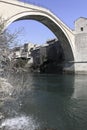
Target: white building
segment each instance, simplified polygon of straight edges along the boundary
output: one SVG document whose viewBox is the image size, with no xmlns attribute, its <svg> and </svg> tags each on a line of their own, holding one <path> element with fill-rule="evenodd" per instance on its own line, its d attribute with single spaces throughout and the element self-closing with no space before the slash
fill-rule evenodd
<svg viewBox="0 0 87 130">
<path fill-rule="evenodd" d="M 31 50 L 35 48 L 35 44 L 31 43 L 25 43 L 23 47 L 19 48 L 21 49 L 21 57 L 29 58 L 31 54 Z"/>
</svg>

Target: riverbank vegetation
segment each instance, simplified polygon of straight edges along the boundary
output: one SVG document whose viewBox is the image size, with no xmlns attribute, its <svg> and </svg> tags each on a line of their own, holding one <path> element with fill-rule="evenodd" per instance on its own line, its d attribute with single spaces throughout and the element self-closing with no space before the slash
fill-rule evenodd
<svg viewBox="0 0 87 130">
<path fill-rule="evenodd" d="M 7 21 L 3 19 L 2 18 L 1 16 L 0 19 L 0 76 L 3 75 L 9 71 L 11 71 L 12 68 L 11 68 L 13 65 L 12 66 L 13 62 L 11 62 L 10 56 L 9 58 L 10 52 L 12 47 L 17 46 L 17 45 L 19 41 L 18 42 L 18 37 L 22 31 L 22 29 L 19 29 L 13 33 L 10 33 L 8 29 L 5 29 L 6 25 L 6 23 Z"/>
<path fill-rule="evenodd" d="M 7 114 L 2 113 L 3 105 L 4 107 L 5 102 L 7 102 L 7 100 L 12 100 L 12 96 L 11 98 L 13 92 L 15 88 L 16 87 L 13 87 L 9 81 L 9 74 L 12 70 L 11 67 L 12 63 L 9 57 L 10 52 L 10 48 L 17 43 L 18 43 L 17 38 L 20 33 L 20 30 L 19 30 L 12 34 L 7 30 L 5 29 L 6 23 L 7 21 L 3 19 L 2 18 L 1 16 L 0 19 L 0 123 L 1 121 L 1 120 L 5 117 L 3 116 Z"/>
</svg>

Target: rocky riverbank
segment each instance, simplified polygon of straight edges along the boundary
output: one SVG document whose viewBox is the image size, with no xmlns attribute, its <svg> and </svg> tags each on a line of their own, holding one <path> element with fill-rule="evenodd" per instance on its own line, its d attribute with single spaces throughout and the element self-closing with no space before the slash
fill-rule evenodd
<svg viewBox="0 0 87 130">
<path fill-rule="evenodd" d="M 10 96 L 13 90 L 13 86 L 9 83 L 8 84 L 8 80 L 4 78 L 0 77 L 0 100 L 2 100 L 2 99 Z"/>
<path fill-rule="evenodd" d="M 13 91 L 13 87 L 9 82 L 8 84 L 8 80 L 5 78 L 0 77 L 0 109 L 2 109 L 4 105 L 5 101 L 9 100 L 10 98 L 11 100 L 11 96 Z M 4 115 L 1 111 L 0 114 L 0 122 L 4 117 Z"/>
<path fill-rule="evenodd" d="M 37 128 L 40 126 L 36 127 L 37 124 L 33 124 L 35 123 L 31 117 L 30 118 L 28 117 L 17 115 L 17 113 L 20 107 L 21 107 L 21 103 L 20 100 L 15 100 L 17 99 L 17 95 L 21 95 L 19 94 L 21 90 L 20 89 L 22 89 L 22 85 L 21 88 L 19 87 L 21 86 L 17 86 L 17 82 L 16 84 L 15 80 L 12 80 L 12 84 L 11 82 L 10 84 L 8 78 L 2 77 L 0 77 L 0 130 L 25 130 L 23 127 L 23 126 L 27 128 L 26 129 L 27 130 L 28 127 L 29 129 L 36 130 L 54 130 L 56 129 L 48 128 Z M 23 84 L 22 80 L 18 81 L 20 80 L 17 81 L 20 84 L 21 81 L 21 84 Z M 14 92 L 18 92 L 17 93 L 15 97 Z M 21 74 L 21 78 L 25 79 L 24 78 L 23 76 L 22 78 L 22 72 Z M 17 80 L 17 78 L 15 75 L 16 80 Z M 33 127 L 32 125 L 34 125 L 34 129 Z M 11 78 L 12 79 L 12 75 Z M 27 124 L 28 122 L 28 126 Z M 15 82 L 15 85 L 14 83 Z M 29 87 L 28 88 L 29 90 Z"/>
</svg>

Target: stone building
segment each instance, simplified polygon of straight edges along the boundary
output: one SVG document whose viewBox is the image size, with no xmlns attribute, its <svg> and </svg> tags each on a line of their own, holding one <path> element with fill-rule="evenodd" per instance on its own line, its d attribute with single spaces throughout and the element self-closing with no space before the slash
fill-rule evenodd
<svg viewBox="0 0 87 130">
<path fill-rule="evenodd" d="M 42 59 L 43 62 L 42 63 L 40 67 L 40 71 L 44 73 L 56 73 L 61 72 L 63 68 L 63 64 L 64 58 L 63 50 L 60 43 L 57 39 L 53 39 L 46 42 L 47 45 L 46 48 L 45 60 Z"/>
<path fill-rule="evenodd" d="M 28 58 L 30 58 L 31 53 L 31 49 L 33 49 L 35 45 L 36 44 L 30 43 L 25 43 L 23 47 L 21 49 L 21 57 Z"/>
<path fill-rule="evenodd" d="M 76 34 L 83 33 L 87 33 L 87 18 L 81 17 L 79 18 L 75 21 L 75 30 Z"/>
<path fill-rule="evenodd" d="M 61 47 L 60 43 L 57 39 L 53 39 L 46 42 L 46 43 L 40 46 L 35 48 L 35 49 L 32 50 L 31 55 L 33 58 L 33 62 L 34 68 L 37 68 L 35 69 L 39 68 L 41 72 L 46 73 L 53 73 L 57 72 L 62 71 L 63 66 L 62 64 L 64 60 L 64 56 L 62 47 Z"/>
<path fill-rule="evenodd" d="M 75 21 L 75 41 L 76 49 L 75 47 L 76 51 L 76 61 L 79 61 L 76 63 L 76 67 L 75 67 L 78 72 L 81 72 L 79 71 L 84 70 L 84 72 L 87 67 L 86 63 L 87 61 L 87 18 L 81 17 Z"/>
<path fill-rule="evenodd" d="M 22 56 L 21 55 L 20 47 L 16 47 L 12 49 L 11 48 L 10 56 L 9 54 L 10 59 L 18 58 Z"/>
<path fill-rule="evenodd" d="M 33 65 L 34 69 L 35 69 L 39 68 L 40 64 L 40 46 L 37 47 L 31 50 L 31 57 L 33 57 Z"/>
<path fill-rule="evenodd" d="M 44 44 L 40 47 L 40 65 L 44 63 L 42 62 L 45 62 L 47 59 L 47 49 L 49 45 L 46 43 Z"/>
</svg>

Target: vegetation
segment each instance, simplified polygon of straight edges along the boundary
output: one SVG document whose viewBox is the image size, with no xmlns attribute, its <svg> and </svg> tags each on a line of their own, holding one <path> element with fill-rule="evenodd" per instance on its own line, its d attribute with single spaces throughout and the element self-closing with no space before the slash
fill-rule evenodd
<svg viewBox="0 0 87 130">
<path fill-rule="evenodd" d="M 0 73 L 2 76 L 2 73 L 6 72 L 6 70 L 10 69 L 10 65 L 11 63 L 9 57 L 10 52 L 10 48 L 14 45 L 14 46 L 19 42 L 17 40 L 18 36 L 22 30 L 19 30 L 15 32 L 12 34 L 7 30 L 6 31 L 5 26 L 7 21 L 1 18 L 3 17 L 0 17 L 0 18 Z"/>
</svg>

